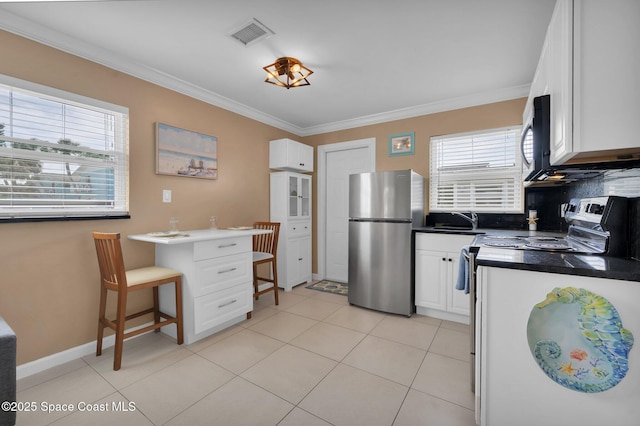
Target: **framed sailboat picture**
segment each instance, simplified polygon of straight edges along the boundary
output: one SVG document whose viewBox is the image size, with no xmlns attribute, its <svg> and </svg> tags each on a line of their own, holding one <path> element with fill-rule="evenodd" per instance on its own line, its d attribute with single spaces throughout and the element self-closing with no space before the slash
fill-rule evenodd
<svg viewBox="0 0 640 426">
<path fill-rule="evenodd" d="M 207 179 L 217 179 L 218 172 L 217 137 L 187 130 L 161 123 L 156 123 L 156 174 Z"/>
</svg>

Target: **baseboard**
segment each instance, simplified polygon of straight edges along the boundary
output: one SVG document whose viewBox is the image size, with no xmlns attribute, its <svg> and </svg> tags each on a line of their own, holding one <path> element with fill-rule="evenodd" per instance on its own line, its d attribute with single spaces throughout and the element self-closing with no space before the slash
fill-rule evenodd
<svg viewBox="0 0 640 426">
<path fill-rule="evenodd" d="M 46 370 L 86 356 L 95 353 L 97 341 L 94 341 L 78 346 L 17 366 L 16 371 L 16 379 L 18 380 L 41 372 Z M 115 345 L 115 335 L 111 335 L 103 338 L 103 348 L 107 348 Z M 153 324 L 153 321 L 124 331 L 126 332 L 134 331 Z M 139 335 L 131 337 L 127 340 L 146 334 L 144 333 Z"/>
<path fill-rule="evenodd" d="M 439 319 L 451 321 L 468 325 L 470 324 L 470 319 L 468 315 L 467 316 L 455 313 L 448 312 L 435 309 L 416 306 L 416 313 L 421 315 L 428 316 Z"/>
</svg>

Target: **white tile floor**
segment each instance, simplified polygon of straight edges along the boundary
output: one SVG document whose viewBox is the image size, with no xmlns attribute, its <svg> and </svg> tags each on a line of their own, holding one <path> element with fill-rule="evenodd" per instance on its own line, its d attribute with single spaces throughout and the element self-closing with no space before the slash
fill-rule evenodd
<svg viewBox="0 0 640 426">
<path fill-rule="evenodd" d="M 302 285 L 287 293 L 280 292 L 280 305 L 275 307 L 272 294 L 263 295 L 256 303 L 252 319 L 191 345 L 179 346 L 162 334 L 151 333 L 125 342 L 122 370 L 112 371 L 112 348 L 106 349 L 101 357 L 89 356 L 18 381 L 18 401 L 37 403 L 36 411 L 18 413 L 17 425 L 275 425 L 284 426 L 345 425 L 390 426 L 429 425 L 474 426 L 473 395 L 469 389 L 468 326 L 417 315 L 407 318 L 349 306 L 346 297 L 307 289 Z M 76 411 L 70 412 L 54 404 L 73 404 Z M 43 411 L 43 403 L 53 408 L 51 413 Z"/>
</svg>

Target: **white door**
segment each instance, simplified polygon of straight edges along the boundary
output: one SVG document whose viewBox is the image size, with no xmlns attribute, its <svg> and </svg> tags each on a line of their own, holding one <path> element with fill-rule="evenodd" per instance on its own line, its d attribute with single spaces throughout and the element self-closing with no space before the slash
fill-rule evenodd
<svg viewBox="0 0 640 426">
<path fill-rule="evenodd" d="M 319 233 L 324 233 L 324 238 L 318 239 L 324 242 L 324 250 L 320 247 L 319 253 L 324 253 L 324 278 L 341 282 L 347 282 L 348 276 L 348 197 L 349 182 L 348 175 L 356 173 L 375 171 L 375 139 L 368 139 L 363 141 L 356 141 L 324 146 L 321 152 L 324 174 L 324 197 L 321 193 L 319 209 L 324 215 L 324 230 L 320 222 Z M 319 270 L 322 271 L 322 260 L 319 255 Z"/>
</svg>

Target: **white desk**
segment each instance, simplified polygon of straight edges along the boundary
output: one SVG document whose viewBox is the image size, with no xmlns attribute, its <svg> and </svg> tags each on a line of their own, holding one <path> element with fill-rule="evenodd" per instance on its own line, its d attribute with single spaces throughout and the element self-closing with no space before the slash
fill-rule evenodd
<svg viewBox="0 0 640 426">
<path fill-rule="evenodd" d="M 129 235 L 128 239 L 155 244 L 155 264 L 183 272 L 182 288 L 184 341 L 189 344 L 222 330 L 247 318 L 247 314 L 253 310 L 252 235 L 271 233 L 267 230 L 248 229 L 250 230 L 198 230 L 182 231 L 189 236 L 161 237 L 145 234 Z M 175 293 L 169 285 L 159 287 L 159 296 L 161 310 L 171 315 L 175 315 Z M 175 338 L 176 334 L 175 324 L 160 329 Z"/>
</svg>

